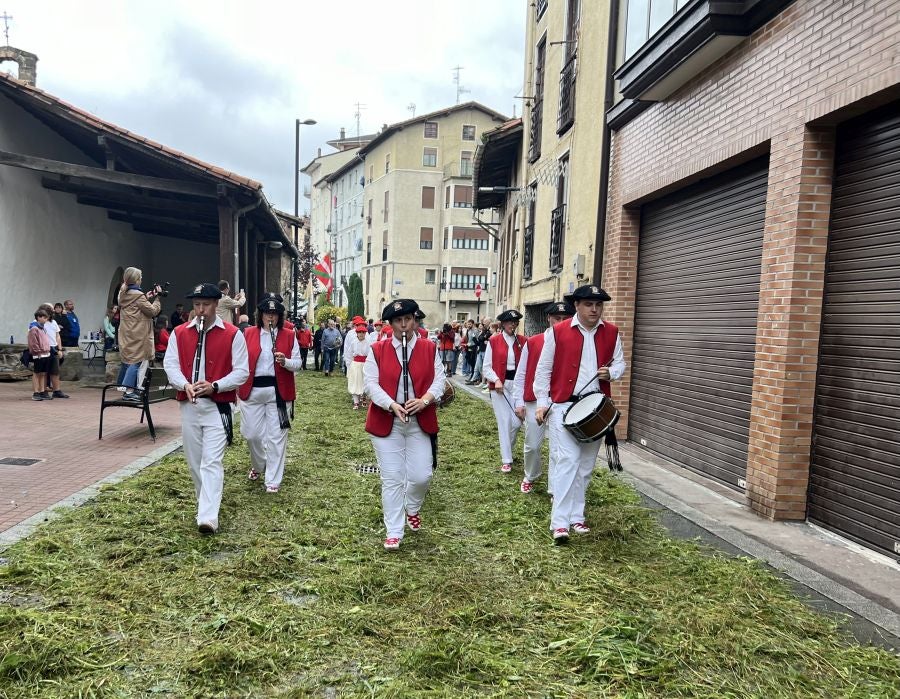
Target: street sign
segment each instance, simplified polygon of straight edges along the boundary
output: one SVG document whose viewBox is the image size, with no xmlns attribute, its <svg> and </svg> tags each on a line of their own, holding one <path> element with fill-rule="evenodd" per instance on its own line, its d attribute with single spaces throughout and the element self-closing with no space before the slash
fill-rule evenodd
<svg viewBox="0 0 900 699">
<path fill-rule="evenodd" d="M 480 298 L 480 297 L 482 293 L 482 287 L 480 283 L 477 283 L 475 286 L 474 291 L 476 298 Z"/>
</svg>

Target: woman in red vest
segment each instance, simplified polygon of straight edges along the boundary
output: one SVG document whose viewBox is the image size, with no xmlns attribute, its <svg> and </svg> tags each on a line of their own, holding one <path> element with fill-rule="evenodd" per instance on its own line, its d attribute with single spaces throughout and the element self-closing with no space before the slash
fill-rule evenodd
<svg viewBox="0 0 900 699">
<path fill-rule="evenodd" d="M 533 386 L 536 368 L 541 355 L 547 331 L 529 337 L 522 351 L 521 358 L 515 375 L 514 392 L 516 397 L 515 412 L 518 418 L 523 421 L 525 431 L 524 448 L 524 477 L 520 485 L 520 492 L 527 494 L 532 491 L 534 482 L 542 475 L 541 446 L 546 434 L 546 423 L 538 424 L 535 419 L 536 399 Z M 550 327 L 575 315 L 574 307 L 567 303 L 551 303 L 544 309 Z M 551 455 L 548 473 L 552 471 L 553 459 Z"/>
<path fill-rule="evenodd" d="M 554 497 L 551 512 L 551 527 L 555 544 L 568 543 L 570 527 L 577 535 L 589 533 L 584 514 L 586 492 L 600 447 L 600 440 L 587 443 L 578 442 L 563 426 L 563 416 L 576 398 L 597 389 L 610 396 L 610 382 L 620 379 L 626 368 L 618 327 L 601 319 L 604 301 L 612 300 L 604 290 L 594 285 L 584 285 L 564 299 L 574 304 L 576 314 L 572 319 L 554 325 L 545 337 L 544 346 L 535 372 L 534 389 L 537 405 L 534 417 L 539 424 L 549 421 L 550 449 L 555 458 L 550 474 L 550 486 Z"/>
<path fill-rule="evenodd" d="M 244 335 L 247 345 L 250 375 L 239 391 L 241 418 L 241 433 L 247 440 L 252 464 L 247 477 L 251 481 L 256 481 L 264 472 L 266 493 L 278 493 L 283 478 L 288 431 L 290 426 L 287 414 L 287 404 L 295 401 L 296 393 L 294 373 L 299 370 L 301 362 L 299 345 L 293 330 L 285 327 L 285 310 L 283 304 L 271 298 L 261 302 L 257 308 L 257 325 L 246 329 Z"/>
<path fill-rule="evenodd" d="M 411 299 L 400 299 L 385 306 L 382 316 L 392 330 L 391 337 L 372 346 L 364 365 L 365 388 L 371 399 L 365 427 L 370 434 L 380 468 L 382 488 L 382 503 L 386 537 L 383 545 L 386 550 L 397 550 L 404 535 L 404 524 L 415 532 L 421 528 L 420 511 L 429 488 L 436 456 L 436 442 L 438 427 L 435 399 L 443 393 L 445 382 L 444 370 L 435 344 L 418 336 L 415 315 L 419 305 Z"/>
<path fill-rule="evenodd" d="M 188 463 L 198 501 L 197 522 L 199 531 L 204 534 L 215 534 L 219 526 L 218 518 L 224 480 L 223 456 L 226 445 L 231 443 L 231 405 L 236 399 L 236 391 L 248 378 L 247 350 L 244 336 L 233 324 L 222 321 L 216 312 L 221 293 L 215 284 L 201 283 L 186 297 L 192 300 L 194 317 L 189 322 L 177 326 L 171 334 L 163 363 L 169 382 L 177 391 L 176 400 L 180 402 L 184 453 Z M 202 337 L 199 331 L 202 318 Z"/>
<path fill-rule="evenodd" d="M 491 401 L 498 428 L 501 457 L 501 472 L 508 473 L 512 470 L 514 444 L 522 423 L 514 411 L 516 397 L 514 391 L 514 377 L 526 340 L 525 336 L 515 333 L 522 315 L 516 310 L 507 310 L 496 317 L 502 330 L 490 338 L 485 349 L 482 372 L 490 391 Z"/>
</svg>

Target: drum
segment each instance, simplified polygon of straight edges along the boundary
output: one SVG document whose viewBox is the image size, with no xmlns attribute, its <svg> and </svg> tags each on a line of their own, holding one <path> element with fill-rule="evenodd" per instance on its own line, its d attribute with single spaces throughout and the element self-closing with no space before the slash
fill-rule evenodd
<svg viewBox="0 0 900 699">
<path fill-rule="evenodd" d="M 437 407 L 442 408 L 447 406 L 452 402 L 455 397 L 455 390 L 452 383 L 446 380 L 444 393 L 436 400 Z"/>
<path fill-rule="evenodd" d="M 618 421 L 620 414 L 611 400 L 601 392 L 592 392 L 585 395 L 566 410 L 563 417 L 563 425 L 573 436 L 578 442 L 587 443 L 598 440 L 610 431 Z"/>
</svg>

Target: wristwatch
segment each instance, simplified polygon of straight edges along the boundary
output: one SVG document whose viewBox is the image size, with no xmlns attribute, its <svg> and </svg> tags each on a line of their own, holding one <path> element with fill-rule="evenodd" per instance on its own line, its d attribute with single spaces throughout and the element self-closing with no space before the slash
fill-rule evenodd
<svg viewBox="0 0 900 699">
<path fill-rule="evenodd" d="M 423 399 L 423 405 L 427 407 L 431 402 L 431 400 L 425 399 Z"/>
<path fill-rule="evenodd" d="M 219 391 L 219 386 L 217 382 L 213 382 L 212 385 L 214 395 L 215 393 L 216 395 Z"/>
</svg>

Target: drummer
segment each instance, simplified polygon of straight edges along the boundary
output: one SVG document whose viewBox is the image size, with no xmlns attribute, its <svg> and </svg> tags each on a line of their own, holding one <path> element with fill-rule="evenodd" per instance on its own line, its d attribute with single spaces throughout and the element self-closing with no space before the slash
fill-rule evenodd
<svg viewBox="0 0 900 699">
<path fill-rule="evenodd" d="M 513 449 L 522 422 L 514 411 L 515 402 L 514 383 L 515 374 L 526 340 L 524 336 L 516 333 L 522 314 L 516 310 L 506 310 L 496 318 L 501 326 L 501 332 L 492 336 L 486 345 L 482 371 L 490 392 L 492 406 L 497 423 L 501 456 L 501 472 L 510 473 L 512 469 Z"/>
<path fill-rule="evenodd" d="M 514 380 L 515 412 L 518 418 L 523 421 L 525 430 L 524 449 L 524 477 L 520 484 L 520 492 L 527 494 L 532 491 L 534 482 L 542 475 L 542 467 L 540 450 L 547 430 L 546 422 L 540 425 L 535 421 L 536 399 L 533 386 L 537 364 L 543 348 L 546 335 L 555 324 L 572 318 L 576 313 L 570 303 L 558 302 L 549 304 L 544 310 L 550 326 L 546 331 L 528 338 L 522 352 Z M 553 457 L 551 451 L 550 472 L 553 466 Z"/>
<path fill-rule="evenodd" d="M 621 378 L 626 368 L 620 335 L 616 326 L 601 319 L 604 302 L 611 300 L 610 296 L 597 285 L 583 285 L 564 299 L 574 305 L 575 316 L 552 327 L 546 335 L 542 352 L 535 371 L 534 388 L 537 405 L 534 418 L 538 424 L 549 422 L 550 450 L 555 459 L 550 475 L 550 487 L 554 497 L 551 510 L 551 529 L 555 544 L 568 543 L 571 528 L 577 535 L 590 533 L 584 515 L 586 493 L 600 446 L 600 440 L 588 443 L 580 443 L 563 427 L 563 416 L 576 397 L 598 389 L 610 397 L 610 382 Z"/>
</svg>

